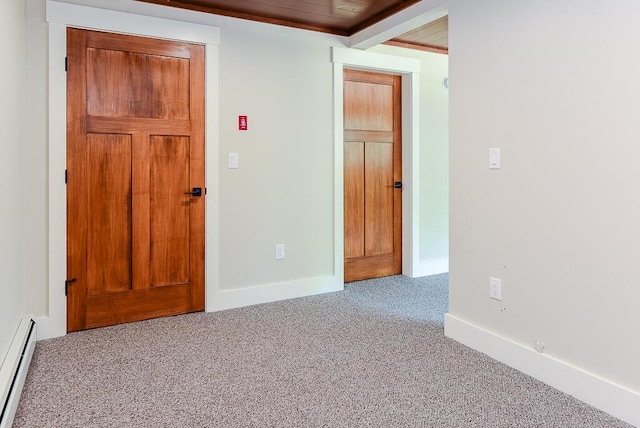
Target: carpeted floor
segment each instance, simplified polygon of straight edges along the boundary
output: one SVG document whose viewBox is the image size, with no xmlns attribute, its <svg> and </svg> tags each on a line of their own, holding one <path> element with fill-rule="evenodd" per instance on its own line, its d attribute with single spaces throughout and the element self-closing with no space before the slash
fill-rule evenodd
<svg viewBox="0 0 640 428">
<path fill-rule="evenodd" d="M 488 427 L 627 427 L 631 426 L 443 336 L 443 316 L 447 309 L 447 275 L 439 275 L 415 280 L 399 276 L 354 283 L 340 292 L 220 312 L 191 314 L 81 332 L 38 343 L 15 420 L 15 427 Z"/>
</svg>

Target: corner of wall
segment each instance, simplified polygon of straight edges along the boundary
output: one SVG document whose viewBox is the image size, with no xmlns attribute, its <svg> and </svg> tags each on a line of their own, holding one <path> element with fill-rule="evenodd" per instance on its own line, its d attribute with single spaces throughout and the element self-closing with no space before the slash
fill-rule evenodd
<svg viewBox="0 0 640 428">
<path fill-rule="evenodd" d="M 442 257 L 442 258 L 419 260 L 417 266 L 415 266 L 412 278 L 420 277 L 440 274 L 449 272 L 449 257 Z"/>
</svg>

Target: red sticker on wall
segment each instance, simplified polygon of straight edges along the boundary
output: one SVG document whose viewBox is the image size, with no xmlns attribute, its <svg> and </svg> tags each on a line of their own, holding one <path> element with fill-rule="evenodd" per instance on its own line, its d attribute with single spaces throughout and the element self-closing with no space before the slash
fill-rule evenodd
<svg viewBox="0 0 640 428">
<path fill-rule="evenodd" d="M 248 129 L 247 116 L 239 116 L 238 125 L 238 129 L 241 130 L 246 130 Z"/>
</svg>

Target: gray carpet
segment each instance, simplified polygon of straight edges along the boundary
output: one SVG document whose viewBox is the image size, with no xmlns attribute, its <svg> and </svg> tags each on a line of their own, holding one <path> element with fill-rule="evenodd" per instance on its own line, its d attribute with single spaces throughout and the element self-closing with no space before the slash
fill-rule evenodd
<svg viewBox="0 0 640 428">
<path fill-rule="evenodd" d="M 198 313 L 81 332 L 38 343 L 15 420 L 15 427 L 627 427 L 631 426 L 443 336 L 443 317 L 447 307 L 447 275 L 439 275 L 413 280 L 398 276 L 354 283 L 340 292 L 208 314 Z"/>
</svg>

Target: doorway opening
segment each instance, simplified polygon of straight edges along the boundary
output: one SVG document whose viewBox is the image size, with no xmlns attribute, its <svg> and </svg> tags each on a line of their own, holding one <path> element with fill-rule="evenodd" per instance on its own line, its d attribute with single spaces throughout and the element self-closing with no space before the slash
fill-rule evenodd
<svg viewBox="0 0 640 428">
<path fill-rule="evenodd" d="M 345 69 L 350 69 L 401 76 L 401 109 L 402 113 L 401 124 L 401 150 L 402 192 L 401 274 L 412 277 L 419 255 L 418 240 L 415 236 L 419 229 L 418 202 L 418 169 L 413 164 L 418 155 L 418 138 L 419 116 L 418 107 L 419 93 L 418 82 L 421 63 L 416 59 L 361 51 L 353 49 L 335 47 L 331 49 L 334 69 L 334 163 L 337 167 L 334 172 L 334 208 L 334 223 L 335 251 L 334 270 L 337 277 L 345 278 L 344 262 L 345 256 L 344 230 L 345 191 L 344 187 L 345 177 L 343 168 L 345 157 L 344 132 L 344 81 Z"/>
</svg>

